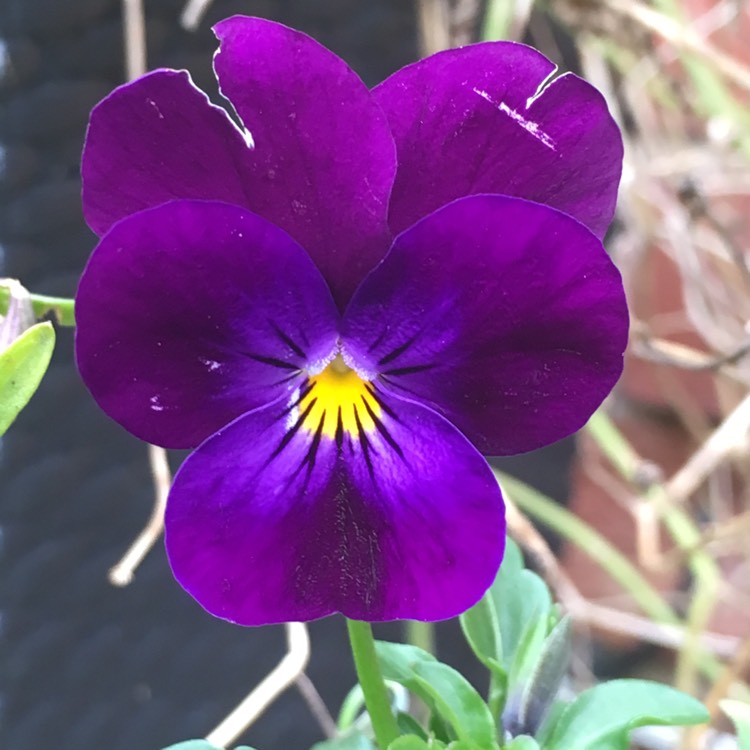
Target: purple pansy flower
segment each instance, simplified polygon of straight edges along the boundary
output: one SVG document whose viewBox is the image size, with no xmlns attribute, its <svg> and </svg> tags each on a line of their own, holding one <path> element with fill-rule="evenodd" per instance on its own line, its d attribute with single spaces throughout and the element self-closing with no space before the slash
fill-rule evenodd
<svg viewBox="0 0 750 750">
<path fill-rule="evenodd" d="M 299 32 L 265 20 L 237 17 L 219 23 L 215 74 L 245 127 L 241 128 L 194 87 L 187 73 L 160 69 L 116 90 L 92 112 L 83 159 L 84 207 L 88 223 L 102 237 L 82 277 L 77 299 L 77 359 L 84 380 L 103 410 L 138 437 L 167 448 L 195 448 L 176 476 L 166 514 L 166 546 L 175 577 L 205 608 L 216 616 L 247 625 L 316 618 L 338 611 L 357 619 L 446 619 L 475 604 L 492 581 L 502 558 L 505 532 L 502 495 L 482 454 L 511 454 L 543 446 L 580 428 L 620 375 L 628 328 L 621 280 L 600 242 L 613 214 L 622 153 L 621 138 L 600 94 L 573 74 L 549 81 L 554 65 L 533 49 L 509 42 L 486 43 L 440 53 L 399 71 L 371 92 L 337 56 Z"/>
</svg>

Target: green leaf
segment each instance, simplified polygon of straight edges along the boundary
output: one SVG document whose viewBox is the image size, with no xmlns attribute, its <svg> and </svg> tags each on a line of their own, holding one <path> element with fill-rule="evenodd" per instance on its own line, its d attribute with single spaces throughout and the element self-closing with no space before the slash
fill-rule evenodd
<svg viewBox="0 0 750 750">
<path fill-rule="evenodd" d="M 488 591 L 477 604 L 459 617 L 460 624 L 465 638 L 477 658 L 490 672 L 489 708 L 494 715 L 499 716 L 506 699 L 507 672 L 503 664 L 503 649 L 496 598 L 492 591 Z M 511 552 L 510 567 L 514 563 Z"/>
<path fill-rule="evenodd" d="M 447 745 L 439 740 L 433 738 L 428 740 L 417 736 L 407 734 L 396 739 L 388 746 L 388 750 L 441 750 L 446 747 L 449 750 L 477 750 L 474 746 L 459 741 L 453 742 Z"/>
<path fill-rule="evenodd" d="M 720 706 L 723 711 L 734 723 L 738 737 L 738 746 L 739 750 L 750 750 L 750 704 L 735 700 L 727 699 L 720 701 Z"/>
<path fill-rule="evenodd" d="M 34 325 L 19 336 L 0 355 L 0 436 L 4 433 L 29 401 L 37 389 L 48 366 L 54 349 L 55 333 L 51 323 L 45 322 Z"/>
<path fill-rule="evenodd" d="M 423 700 L 429 707 L 431 711 L 428 724 L 428 729 L 432 738 L 443 741 L 446 745 L 456 739 L 455 733 L 452 728 L 444 718 L 438 713 L 435 710 L 431 700 L 423 698 Z"/>
<path fill-rule="evenodd" d="M 509 670 L 511 665 L 516 659 L 516 651 L 529 624 L 540 619 L 547 621 L 552 611 L 552 600 L 547 586 L 540 577 L 528 570 L 521 570 L 514 576 L 507 574 L 502 576 L 497 587 L 493 587 L 493 593 L 496 598 L 505 667 Z"/>
<path fill-rule="evenodd" d="M 415 735 L 407 734 L 397 738 L 388 746 L 388 750 L 429 750 L 430 746 L 426 740 Z"/>
<path fill-rule="evenodd" d="M 560 700 L 555 700 L 548 710 L 547 715 L 543 721 L 541 726 L 534 735 L 541 748 L 548 748 L 549 739 L 554 732 L 557 725 L 562 714 L 567 708 L 570 703 Z M 606 750 L 604 747 L 602 750 Z"/>
<path fill-rule="evenodd" d="M 498 615 L 496 609 L 494 598 L 490 595 L 485 595 L 477 604 L 462 614 L 459 619 L 464 636 L 476 657 L 492 671 L 500 674 L 504 674 L 501 664 L 502 660 L 502 647 Z"/>
<path fill-rule="evenodd" d="M 705 723 L 710 717 L 703 705 L 695 699 L 668 686 L 644 680 L 620 679 L 598 685 L 584 692 L 563 710 L 545 750 L 599 750 L 603 743 L 621 743 L 622 748 L 627 748 L 627 734 L 634 728 L 652 725 L 673 725 L 678 726 Z"/>
<path fill-rule="evenodd" d="M 360 685 L 356 684 L 349 692 L 342 703 L 336 722 L 338 731 L 343 733 L 351 728 L 360 714 L 365 710 L 364 695 Z"/>
<path fill-rule="evenodd" d="M 396 720 L 399 728 L 404 735 L 408 735 L 413 734 L 418 736 L 427 741 L 428 736 L 424 729 L 414 716 L 399 710 L 396 715 Z"/>
<path fill-rule="evenodd" d="M 313 744 L 311 750 L 376 750 L 374 744 L 370 739 L 360 732 L 349 732 L 338 737 Z"/>
<path fill-rule="evenodd" d="M 359 731 L 371 726 L 361 685 L 355 684 L 346 696 L 340 709 L 336 724 L 338 731 L 343 735 L 355 728 Z M 388 681 L 386 685 L 389 695 L 392 710 L 397 715 L 408 708 L 408 691 L 395 681 Z M 412 733 L 411 728 L 405 733 Z"/>
<path fill-rule="evenodd" d="M 506 616 L 505 609 L 515 597 L 513 593 L 514 585 L 523 570 L 523 555 L 514 541 L 509 536 L 505 543 L 505 553 L 503 557 L 503 562 L 492 585 L 486 595 L 492 602 L 493 608 L 496 614 L 499 639 L 499 657 L 507 669 L 510 665 L 511 658 L 522 629 L 526 626 L 525 622 L 519 624 L 518 635 L 514 638 L 514 623 Z"/>
<path fill-rule="evenodd" d="M 524 685 L 542 658 L 544 651 L 544 646 L 548 630 L 548 619 L 540 612 L 537 616 L 529 619 L 516 647 L 510 667 L 508 678 L 508 692 L 521 691 Z"/>
<path fill-rule="evenodd" d="M 496 730 L 495 723 L 488 707 L 479 694 L 463 676 L 451 667 L 439 662 L 423 662 L 415 664 L 414 670 L 420 696 L 428 696 L 438 713 L 450 724 L 459 740 L 475 744 L 484 749 L 496 747 Z"/>
<path fill-rule="evenodd" d="M 511 742 L 505 745 L 505 750 L 539 750 L 539 745 L 535 739 L 527 735 L 520 735 L 512 740 Z"/>
<path fill-rule="evenodd" d="M 528 734 L 536 737 L 558 692 L 569 665 L 571 652 L 571 629 L 570 620 L 567 616 L 556 625 L 538 648 L 534 645 L 528 646 L 535 651 L 526 655 L 522 644 L 517 653 L 517 658 L 526 661 L 517 674 L 521 675 L 519 684 L 514 684 L 503 717 L 504 728 L 514 734 Z M 532 635 L 539 631 L 538 626 Z"/>
<path fill-rule="evenodd" d="M 457 739 L 478 745 L 484 749 L 496 747 L 494 720 L 487 706 L 477 692 L 463 676 L 452 668 L 437 661 L 434 656 L 414 646 L 377 641 L 376 648 L 384 679 L 396 681 L 424 700 L 428 707 L 450 725 Z"/>
<path fill-rule="evenodd" d="M 521 552 L 512 539 L 508 538 L 503 562 L 493 584 L 480 602 L 462 615 L 460 621 L 466 639 L 476 656 L 492 671 L 502 679 L 515 660 L 515 653 L 524 634 L 528 632 L 530 622 L 548 618 L 552 610 L 552 601 L 548 588 L 542 579 L 531 571 L 525 569 Z"/>
<path fill-rule="evenodd" d="M 386 680 L 392 680 L 402 685 L 413 692 L 417 693 L 414 669 L 417 664 L 437 661 L 433 655 L 415 646 L 407 644 L 394 643 L 383 641 L 376 641 L 375 647 L 383 676 Z"/>
</svg>

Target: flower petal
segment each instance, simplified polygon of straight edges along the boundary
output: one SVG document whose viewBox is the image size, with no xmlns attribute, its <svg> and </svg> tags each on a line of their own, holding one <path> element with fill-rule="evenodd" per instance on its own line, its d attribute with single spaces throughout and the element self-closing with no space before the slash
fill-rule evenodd
<svg viewBox="0 0 750 750">
<path fill-rule="evenodd" d="M 346 312 L 343 325 L 344 356 L 387 389 L 429 404 L 456 425 L 483 453 L 498 455 L 527 451 L 562 438 L 581 427 L 618 380 L 627 339 L 628 315 L 620 276 L 598 239 L 574 219 L 543 205 L 504 196 L 471 196 L 446 205 L 398 237 L 387 258 L 365 279 Z"/>
<path fill-rule="evenodd" d="M 324 281 L 302 248 L 280 229 L 240 207 L 214 202 L 176 201 L 129 216 L 114 226 L 96 248 L 81 279 L 76 302 L 76 355 L 82 377 L 102 409 L 141 439 L 172 448 L 192 447 L 241 414 L 290 393 L 302 378 L 301 368 L 328 360 L 335 349 L 338 314 Z"/>
<path fill-rule="evenodd" d="M 239 205 L 249 205 L 244 175 L 249 168 L 251 153 L 242 134 L 222 109 L 211 105 L 206 95 L 195 86 L 186 71 L 157 70 L 118 88 L 95 107 L 91 114 L 82 158 L 83 208 L 88 225 L 101 237 L 117 220 L 136 212 L 177 198 L 218 200 Z"/>
<path fill-rule="evenodd" d="M 393 233 L 401 232 L 432 211 L 457 198 L 478 193 L 506 194 L 550 205 L 576 217 L 601 238 L 613 217 L 622 159 L 622 140 L 603 98 L 590 84 L 569 73 L 545 85 L 555 66 L 535 49 L 511 42 L 489 42 L 441 52 L 395 73 L 372 91 L 389 118 L 398 151 L 398 171 L 391 200 L 390 221 Z"/>
<path fill-rule="evenodd" d="M 391 240 L 387 224 L 388 199 L 395 174 L 395 148 L 386 117 L 362 81 L 341 59 L 304 34 L 266 20 L 236 16 L 220 23 L 214 28 L 221 44 L 214 63 L 223 94 L 231 101 L 256 144 L 248 176 L 250 206 L 258 213 L 287 230 L 310 254 L 328 282 L 336 301 L 343 306 L 363 277 L 386 254 Z"/>
<path fill-rule="evenodd" d="M 359 436 L 340 429 L 338 439 L 319 426 L 324 423 L 274 405 L 243 416 L 214 435 L 186 460 L 175 479 L 166 512 L 166 545 L 173 572 L 180 583 L 210 613 L 243 625 L 312 620 L 339 611 L 351 618 L 375 621 L 406 618 L 432 620 L 455 616 L 476 602 L 493 580 L 502 557 L 505 529 L 502 496 L 486 462 L 450 424 L 429 409 L 393 397 L 374 405 L 379 426 L 368 422 L 369 413 L 360 407 L 362 430 Z"/>
</svg>

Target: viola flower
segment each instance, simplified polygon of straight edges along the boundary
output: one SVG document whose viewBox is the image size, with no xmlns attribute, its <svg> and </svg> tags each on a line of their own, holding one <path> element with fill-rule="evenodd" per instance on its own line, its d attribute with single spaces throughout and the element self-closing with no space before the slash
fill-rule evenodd
<svg viewBox="0 0 750 750">
<path fill-rule="evenodd" d="M 309 620 L 337 612 L 363 620 L 448 618 L 472 606 L 492 582 L 502 558 L 505 532 L 502 495 L 482 454 L 527 452 L 579 429 L 619 378 L 628 329 L 621 279 L 599 241 L 613 216 L 622 153 L 621 140 L 601 95 L 573 74 L 549 80 L 555 68 L 543 55 L 523 45 L 496 41 L 443 52 L 400 70 L 371 92 L 340 58 L 305 35 L 269 21 L 236 16 L 217 25 L 216 75 L 243 128 L 194 87 L 187 72 L 158 70 L 117 89 L 92 111 L 83 160 L 83 203 L 88 224 L 102 237 L 81 279 L 77 300 L 77 358 L 82 377 L 102 409 L 137 437 L 168 448 L 194 448 L 175 478 L 166 513 L 166 547 L 176 579 L 209 613 L 245 625 Z"/>
</svg>

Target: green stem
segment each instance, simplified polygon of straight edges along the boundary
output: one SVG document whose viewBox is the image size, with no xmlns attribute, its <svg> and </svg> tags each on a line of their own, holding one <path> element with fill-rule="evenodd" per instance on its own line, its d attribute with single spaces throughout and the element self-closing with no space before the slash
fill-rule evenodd
<svg viewBox="0 0 750 750">
<path fill-rule="evenodd" d="M 490 672 L 490 683 L 488 693 L 488 698 L 487 703 L 492 716 L 497 717 L 501 716 L 506 701 L 507 685 L 503 684 L 493 672 Z"/>
<path fill-rule="evenodd" d="M 375 649 L 375 643 L 370 623 L 346 619 L 352 653 L 357 674 L 378 745 L 384 750 L 401 734 L 392 712 L 388 692 L 380 668 Z"/>
<path fill-rule="evenodd" d="M 423 650 L 431 654 L 435 654 L 435 630 L 433 622 L 426 622 L 409 620 L 405 622 L 406 628 L 406 642 Z"/>
<path fill-rule="evenodd" d="M 31 301 L 34 313 L 37 318 L 41 318 L 51 313 L 54 317 L 55 322 L 60 326 L 69 327 L 75 326 L 74 309 L 74 299 L 55 297 L 33 294 L 31 294 Z M 0 282 L 0 315 L 6 314 L 10 298 L 10 290 Z"/>
<path fill-rule="evenodd" d="M 489 0 L 486 9 L 481 31 L 481 39 L 485 41 L 493 41 L 507 38 L 513 20 L 515 3 L 509 2 L 506 0 Z"/>
</svg>

